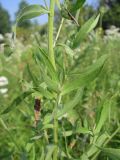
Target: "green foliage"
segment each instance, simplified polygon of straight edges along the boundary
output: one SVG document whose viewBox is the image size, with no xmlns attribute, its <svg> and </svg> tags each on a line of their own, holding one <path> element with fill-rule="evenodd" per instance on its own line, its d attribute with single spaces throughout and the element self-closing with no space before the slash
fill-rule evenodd
<svg viewBox="0 0 120 160">
<path fill-rule="evenodd" d="M 29 6 L 22 9 L 22 10 L 17 17 L 16 21 L 18 25 L 21 21 L 23 21 L 29 19 L 31 19 L 35 17 L 40 16 L 40 15 L 49 13 L 44 7 L 37 5 L 31 5 Z"/>
<path fill-rule="evenodd" d="M 1 5 L 0 3 L 0 33 L 3 34 L 7 33 L 11 31 L 11 26 L 10 17 L 8 13 Z"/>
<path fill-rule="evenodd" d="M 55 39 L 56 41 L 55 45 L 47 46 L 47 35 L 43 35 L 39 37 L 32 37 L 31 42 L 27 48 L 25 44 L 21 44 L 19 38 L 16 42 L 16 46 L 14 49 L 14 53 L 9 57 L 0 54 L 2 68 L 0 74 L 5 76 L 9 79 L 8 91 L 7 95 L 2 94 L 2 98 L 0 100 L 1 111 L 0 118 L 0 158 L 8 160 L 11 159 L 28 159 L 33 160 L 37 159 L 46 160 L 79 160 L 89 160 L 106 159 L 110 158 L 119 159 L 119 139 L 120 128 L 119 126 L 120 118 L 119 101 L 120 95 L 119 91 L 120 85 L 119 86 L 120 80 L 119 76 L 120 72 L 119 66 L 120 54 L 119 38 L 100 37 L 96 29 L 91 35 L 90 33 L 95 27 L 99 19 L 99 16 L 94 16 L 83 25 L 80 30 L 76 32 L 77 28 L 76 25 L 70 22 L 66 21 L 61 25 Z M 20 20 L 32 18 L 37 15 L 36 13 L 36 9 L 40 8 L 39 15 L 44 12 L 41 7 L 36 5 L 31 8 L 31 6 L 26 8 L 18 15 L 18 19 Z M 34 116 L 34 102 L 35 98 L 40 98 L 41 102 L 40 107 L 40 119 L 37 124 Z M 51 46 L 55 60 L 55 67 L 51 59 L 49 53 L 49 49 Z M 54 8 L 53 8 L 48 11 L 44 8 L 45 13 L 49 15 Z M 56 1 L 60 7 L 62 5 Z M 53 30 L 53 26 L 49 28 Z M 49 38 L 53 40 L 53 36 Z M 75 43 L 75 47 L 71 45 Z M 33 14 L 32 9 L 35 9 Z M 56 33 L 55 28 L 53 33 Z M 53 24 L 53 18 L 51 23 Z"/>
<path fill-rule="evenodd" d="M 74 48 L 78 46 L 79 46 L 79 44 L 85 39 L 83 38 L 87 38 L 86 37 L 96 26 L 98 22 L 100 15 L 99 15 L 96 17 L 95 15 L 87 21 L 82 27 L 76 35 L 74 41 L 73 42 L 73 46 L 72 47 Z"/>
<path fill-rule="evenodd" d="M 24 0 L 22 0 L 19 4 L 18 11 L 16 13 L 16 20 L 18 15 L 19 13 L 20 15 L 21 10 L 29 6 L 27 2 Z M 19 27 L 26 28 L 30 28 L 32 24 L 31 24 L 30 20 L 27 20 L 19 24 Z"/>
<path fill-rule="evenodd" d="M 112 158 L 114 160 L 119 160 L 120 158 L 120 149 L 106 148 L 101 148 L 102 151 L 107 155 L 108 155 L 108 157 Z"/>
<path fill-rule="evenodd" d="M 81 74 L 77 73 L 73 73 L 72 76 L 76 77 L 73 79 L 73 78 L 67 82 L 63 85 L 62 93 L 61 94 L 63 95 L 72 91 L 81 87 L 84 87 L 85 86 L 95 79 L 100 72 L 107 57 L 106 55 L 102 57 L 96 62 L 96 63 L 91 66 L 85 71 L 83 71 L 85 72 Z"/>
<path fill-rule="evenodd" d="M 115 25 L 116 27 L 120 27 L 120 20 L 119 22 L 120 16 L 120 1 L 118 0 L 108 0 L 107 2 L 103 1 L 101 1 L 101 5 L 105 5 L 110 8 L 106 10 L 108 11 L 104 14 L 103 19 L 103 26 L 104 28 L 108 28 L 112 25 Z"/>
</svg>

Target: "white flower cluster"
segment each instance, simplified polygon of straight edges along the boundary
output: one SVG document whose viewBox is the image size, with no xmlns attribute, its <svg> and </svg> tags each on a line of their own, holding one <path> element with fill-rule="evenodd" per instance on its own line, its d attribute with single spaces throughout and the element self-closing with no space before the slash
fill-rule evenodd
<svg viewBox="0 0 120 160">
<path fill-rule="evenodd" d="M 2 76 L 0 76 L 0 94 L 6 94 L 8 92 L 8 88 L 5 86 L 8 85 L 8 79 L 6 77 Z"/>
<path fill-rule="evenodd" d="M 120 28 L 118 28 L 115 26 L 111 26 L 110 28 L 105 31 L 105 39 L 111 39 L 112 40 L 113 39 L 120 38 Z"/>
</svg>

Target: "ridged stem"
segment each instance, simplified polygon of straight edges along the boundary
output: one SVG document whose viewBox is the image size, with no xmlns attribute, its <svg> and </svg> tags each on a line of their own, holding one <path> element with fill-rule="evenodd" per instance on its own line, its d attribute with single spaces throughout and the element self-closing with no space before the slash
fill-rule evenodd
<svg viewBox="0 0 120 160">
<path fill-rule="evenodd" d="M 50 0 L 50 12 L 48 16 L 48 43 L 49 57 L 51 61 L 51 62 L 56 70 L 55 62 L 54 49 L 53 50 L 54 46 L 53 48 L 53 41 L 54 43 L 53 38 L 54 23 L 54 14 L 55 0 Z"/>
</svg>

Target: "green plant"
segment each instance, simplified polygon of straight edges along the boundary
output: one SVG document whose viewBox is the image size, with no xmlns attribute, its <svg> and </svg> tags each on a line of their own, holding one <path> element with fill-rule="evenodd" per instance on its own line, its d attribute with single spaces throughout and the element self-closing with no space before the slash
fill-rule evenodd
<svg viewBox="0 0 120 160">
<path fill-rule="evenodd" d="M 103 147 L 107 144 L 114 135 L 119 132 L 119 127 L 110 137 L 106 132 L 101 133 L 105 122 L 109 116 L 108 114 L 110 110 L 112 104 L 116 96 L 111 98 L 111 100 L 106 99 L 110 96 L 107 95 L 105 100 L 104 97 L 98 106 L 97 114 L 98 114 L 92 127 L 88 124 L 87 118 L 83 118 L 83 124 L 82 126 L 80 119 L 76 117 L 79 116 L 75 111 L 75 107 L 79 107 L 85 95 L 85 88 L 90 86 L 94 91 L 94 84 L 99 74 L 103 71 L 104 65 L 108 56 L 104 55 L 99 58 L 95 63 L 91 65 L 82 72 L 79 72 L 78 66 L 72 67 L 75 65 L 69 63 L 66 55 L 63 50 L 63 49 L 70 54 L 73 55 L 78 51 L 76 51 L 87 36 L 95 27 L 99 19 L 100 15 L 95 15 L 89 20 L 79 29 L 72 35 L 74 38 L 73 40 L 71 37 L 69 45 L 67 43 L 56 43 L 60 35 L 60 31 L 62 27 L 63 20 L 66 16 L 64 15 L 63 19 L 57 34 L 57 38 L 55 40 L 55 45 L 54 47 L 53 34 L 54 14 L 54 10 L 55 0 L 50 0 L 50 8 L 34 5 L 29 6 L 23 9 L 17 19 L 17 23 L 24 20 L 28 19 L 33 18 L 42 14 L 48 14 L 49 21 L 48 22 L 48 48 L 42 48 L 39 44 L 35 45 L 33 52 L 33 57 L 37 66 L 40 70 L 41 74 L 39 78 L 34 74 L 32 72 L 29 65 L 27 67 L 28 72 L 33 84 L 32 86 L 28 86 L 28 90 L 23 93 L 13 101 L 14 102 L 1 113 L 5 114 L 14 109 L 18 105 L 27 97 L 32 94 L 33 97 L 40 97 L 43 101 L 42 106 L 41 120 L 36 128 L 34 128 L 35 134 L 31 139 L 32 142 L 41 139 L 40 142 L 41 147 L 39 151 L 41 160 L 54 159 L 52 160 L 65 159 L 78 159 L 85 160 L 89 159 L 94 160 L 99 154 L 101 150 L 106 153 L 111 152 L 113 153 L 114 151 Z M 83 0 L 81 4 L 78 9 L 78 1 L 73 5 L 69 1 L 61 8 L 62 12 L 71 18 L 72 14 L 70 13 L 77 11 L 84 4 Z M 74 147 L 73 141 L 77 146 L 77 136 L 83 133 L 87 146 L 79 148 L 82 149 L 76 153 L 75 149 L 72 153 L 73 145 Z M 27 146 L 27 151 L 31 153 L 33 159 L 35 159 L 35 146 L 38 145 L 36 141 L 36 144 L 32 143 L 30 147 Z M 11 135 L 7 127 L 1 118 L 1 123 L 4 127 L 9 135 L 15 141 Z M 71 142 L 72 143 L 68 144 L 67 139 L 71 137 Z M 18 153 L 21 152 L 20 147 L 16 145 L 18 149 Z M 71 116 L 78 120 L 70 120 Z M 57 2 L 60 9 L 60 5 L 58 0 Z M 86 138 L 89 138 L 89 144 L 86 139 Z M 71 20 L 75 21 L 74 16 Z M 32 148 L 32 152 L 30 149 L 28 148 Z M 118 155 L 115 157 L 119 157 L 119 153 Z M 69 9 L 72 6 L 74 7 Z M 36 131 L 38 134 L 36 135 Z M 29 98 L 28 101 L 29 104 Z"/>
</svg>

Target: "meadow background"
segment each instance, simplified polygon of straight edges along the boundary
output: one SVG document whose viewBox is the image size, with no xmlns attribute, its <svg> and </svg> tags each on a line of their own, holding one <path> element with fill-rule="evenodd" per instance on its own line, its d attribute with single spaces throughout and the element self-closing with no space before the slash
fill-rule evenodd
<svg viewBox="0 0 120 160">
<path fill-rule="evenodd" d="M 108 55 L 107 59 L 102 70 L 95 80 L 81 88 L 78 99 L 75 90 L 63 98 L 63 104 L 67 104 L 67 107 L 63 116 L 59 118 L 59 125 L 58 129 L 59 137 L 59 155 L 61 160 L 75 159 L 86 160 L 120 160 L 120 4 L 119 0 L 99 0 L 94 1 L 87 1 L 81 9 L 74 15 L 80 26 L 82 26 L 90 17 L 99 12 L 101 13 L 100 20 L 95 28 L 80 44 L 74 51 L 69 48 L 62 48 L 60 44 L 66 44 L 69 46 L 72 39 L 75 33 L 78 29 L 78 26 L 71 20 L 66 19 L 63 24 L 60 35 L 58 39 L 58 47 L 55 48 L 55 57 L 58 65 L 58 73 L 60 76 L 60 80 L 62 83 L 64 72 L 61 68 L 61 65 L 65 69 L 66 74 L 73 70 L 73 77 L 75 72 L 83 73 L 87 67 L 95 63 L 100 56 Z M 38 63 L 35 56 L 38 51 L 37 46 L 38 44 L 47 50 L 48 37 L 47 36 L 48 30 L 47 16 L 43 16 L 32 20 L 27 20 L 21 23 L 17 28 L 17 36 L 15 42 L 12 41 L 12 31 L 15 23 L 16 17 L 22 8 L 30 4 L 34 4 L 34 1 L 14 1 L 0 0 L 0 160 L 47 160 L 51 160 L 53 139 L 52 130 L 52 121 L 51 119 L 54 106 L 54 101 L 51 97 L 55 95 L 54 91 L 46 94 L 42 99 L 40 121 L 36 129 L 34 126 L 34 104 L 35 96 L 38 96 L 38 92 L 29 96 L 25 99 L 20 97 L 14 101 L 14 99 L 26 91 L 31 91 L 35 83 L 40 84 L 44 87 L 43 81 L 46 81 L 42 77 L 46 70 L 44 66 L 40 68 L 42 62 Z M 61 20 L 61 13 L 56 5 L 55 11 L 54 24 L 54 37 L 55 39 Z M 40 0 L 35 3 L 44 5 L 44 1 Z M 98 123 L 99 126 L 98 132 L 94 132 Z M 3 112 L 9 107 L 9 112 Z M 59 106 L 59 111 L 61 111 L 61 106 Z M 48 79 L 49 83 L 53 82 Z M 50 84 L 51 88 L 55 87 Z M 62 0 L 60 4 L 64 4 Z M 74 102 L 74 97 L 77 98 Z M 72 109 L 69 108 L 71 104 Z M 110 107 L 108 104 L 110 101 Z"/>
</svg>

